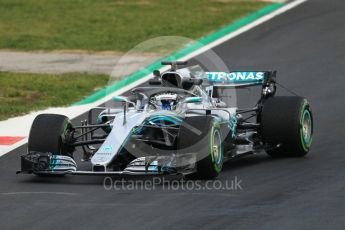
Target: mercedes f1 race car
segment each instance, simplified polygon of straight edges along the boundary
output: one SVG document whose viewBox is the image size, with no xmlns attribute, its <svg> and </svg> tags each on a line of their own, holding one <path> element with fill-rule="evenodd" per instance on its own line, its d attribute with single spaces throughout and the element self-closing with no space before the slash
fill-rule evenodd
<svg viewBox="0 0 345 230">
<path fill-rule="evenodd" d="M 193 175 L 199 178 L 208 179 L 215 178 L 222 170 L 223 162 L 250 154 L 265 152 L 274 158 L 284 156 L 299 157 L 307 154 L 312 143 L 313 127 L 312 113 L 308 101 L 300 96 L 276 96 L 276 71 L 238 72 L 206 72 L 199 66 L 182 67 L 186 62 L 166 62 L 162 65 L 170 65 L 170 69 L 161 73 L 157 70 L 153 72 L 154 77 L 149 81 L 149 85 L 132 89 L 129 96 L 114 96 L 113 101 L 122 106 L 97 107 L 89 111 L 87 120 L 83 120 L 79 126 L 74 126 L 66 116 L 54 114 L 42 114 L 37 116 L 33 122 L 28 141 L 28 152 L 21 157 L 21 172 L 43 175 L 63 175 L 67 174 L 78 175 Z M 260 87 L 260 95 L 255 106 L 251 108 L 238 108 L 225 102 L 221 92 L 254 86 Z M 75 160 L 77 147 L 83 151 L 82 162 L 88 166 L 81 169 Z"/>
</svg>

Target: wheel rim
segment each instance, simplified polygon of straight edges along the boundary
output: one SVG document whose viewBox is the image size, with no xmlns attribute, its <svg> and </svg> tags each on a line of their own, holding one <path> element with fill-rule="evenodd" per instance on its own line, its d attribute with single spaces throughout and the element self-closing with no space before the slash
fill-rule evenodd
<svg viewBox="0 0 345 230">
<path fill-rule="evenodd" d="M 222 165 L 222 157 L 223 159 L 222 150 L 221 135 L 218 129 L 215 129 L 213 133 L 212 141 L 211 146 L 211 154 L 212 160 L 214 163 L 216 171 L 220 172 Z"/>
<path fill-rule="evenodd" d="M 74 151 L 67 147 L 65 146 L 67 145 L 63 145 L 63 141 L 62 139 L 63 137 L 65 142 L 68 137 L 69 139 L 69 134 L 71 131 L 72 126 L 71 123 L 67 122 L 64 126 L 63 133 L 61 137 L 60 138 L 60 150 L 58 155 L 65 155 L 67 154 L 72 157 L 72 155 L 74 154 L 70 153 Z"/>
<path fill-rule="evenodd" d="M 303 147 L 306 151 L 308 149 L 311 143 L 312 139 L 312 128 L 313 130 L 312 123 L 312 117 L 310 111 L 307 109 L 306 108 L 303 112 L 302 118 L 301 121 L 301 137 L 303 145 Z"/>
</svg>

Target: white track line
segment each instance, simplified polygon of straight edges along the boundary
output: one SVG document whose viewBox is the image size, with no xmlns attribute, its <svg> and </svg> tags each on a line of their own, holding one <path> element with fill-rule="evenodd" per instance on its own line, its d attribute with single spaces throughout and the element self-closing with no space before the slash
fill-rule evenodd
<svg viewBox="0 0 345 230">
<path fill-rule="evenodd" d="M 188 60 L 196 56 L 225 42 L 258 26 L 264 23 L 277 16 L 282 14 L 291 9 L 296 7 L 301 4 L 307 1 L 308 0 L 297 0 L 292 2 L 291 2 L 280 8 L 246 25 L 233 32 L 226 35 L 195 51 L 181 59 L 186 60 Z"/>
<path fill-rule="evenodd" d="M 119 95 L 143 83 L 152 78 L 152 74 L 150 74 L 137 81 L 132 83 L 109 95 L 93 103 L 85 105 L 78 106 L 74 106 L 67 108 L 53 108 L 42 111 L 31 113 L 27 115 L 20 117 L 14 118 L 4 121 L 0 122 L 0 136 L 4 131 L 11 130 L 13 131 L 11 133 L 16 132 L 12 129 L 19 129 L 18 133 L 12 134 L 15 136 L 28 136 L 29 131 L 33 120 L 36 115 L 43 113 L 57 113 L 66 115 L 72 119 L 86 112 L 91 108 L 95 107 L 108 101 L 115 95 Z M 308 0 L 297 0 L 287 4 L 283 6 L 277 10 L 266 15 L 244 26 L 239 29 L 224 36 L 181 58 L 178 60 L 188 60 L 199 55 L 200 54 L 221 44 L 250 30 L 291 9 L 296 7 L 301 4 Z M 27 143 L 27 137 L 19 142 L 13 145 L 9 146 L 0 146 L 0 157 L 5 154 Z M 160 69 L 162 71 L 169 69 L 165 66 Z"/>
</svg>

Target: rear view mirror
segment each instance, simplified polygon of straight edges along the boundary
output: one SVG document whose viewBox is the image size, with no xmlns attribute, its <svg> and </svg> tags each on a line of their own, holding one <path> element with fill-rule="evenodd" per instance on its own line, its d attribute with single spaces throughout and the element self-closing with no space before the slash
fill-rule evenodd
<svg viewBox="0 0 345 230">
<path fill-rule="evenodd" d="M 115 96 L 111 99 L 116 102 L 133 103 L 126 97 L 122 96 L 121 96 Z"/>
<path fill-rule="evenodd" d="M 202 98 L 200 97 L 188 97 L 183 101 L 186 103 L 198 103 L 202 102 Z"/>
</svg>

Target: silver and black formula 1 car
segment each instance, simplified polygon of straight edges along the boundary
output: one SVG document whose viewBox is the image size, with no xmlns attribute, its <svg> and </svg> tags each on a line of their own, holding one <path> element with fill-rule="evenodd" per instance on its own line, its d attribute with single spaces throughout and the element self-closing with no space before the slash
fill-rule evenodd
<svg viewBox="0 0 345 230">
<path fill-rule="evenodd" d="M 28 141 L 28 153 L 21 157 L 21 172 L 43 175 L 164 175 L 168 174 L 183 175 L 194 175 L 200 178 L 215 178 L 222 170 L 223 163 L 235 158 L 264 151 L 273 157 L 290 156 L 303 156 L 307 154 L 312 143 L 313 125 L 312 114 L 307 100 L 297 96 L 275 96 L 276 88 L 276 71 L 238 72 L 204 72 L 200 66 L 194 66 L 183 68 L 177 68 L 187 62 L 162 62 L 163 65 L 171 65 L 170 69 L 162 73 L 154 70 L 154 78 L 150 80 L 149 86 L 134 88 L 129 96 L 116 96 L 112 99 L 122 106 L 98 107 L 89 111 L 88 120 L 84 120 L 80 126 L 74 126 L 66 116 L 53 114 L 42 114 L 37 116 L 33 122 Z M 222 100 L 222 91 L 252 86 L 260 86 L 260 97 L 255 107 L 248 109 L 243 109 L 229 105 Z M 83 154 L 83 160 L 89 166 L 85 169 L 81 169 L 75 160 L 75 149 L 81 147 Z"/>
</svg>

